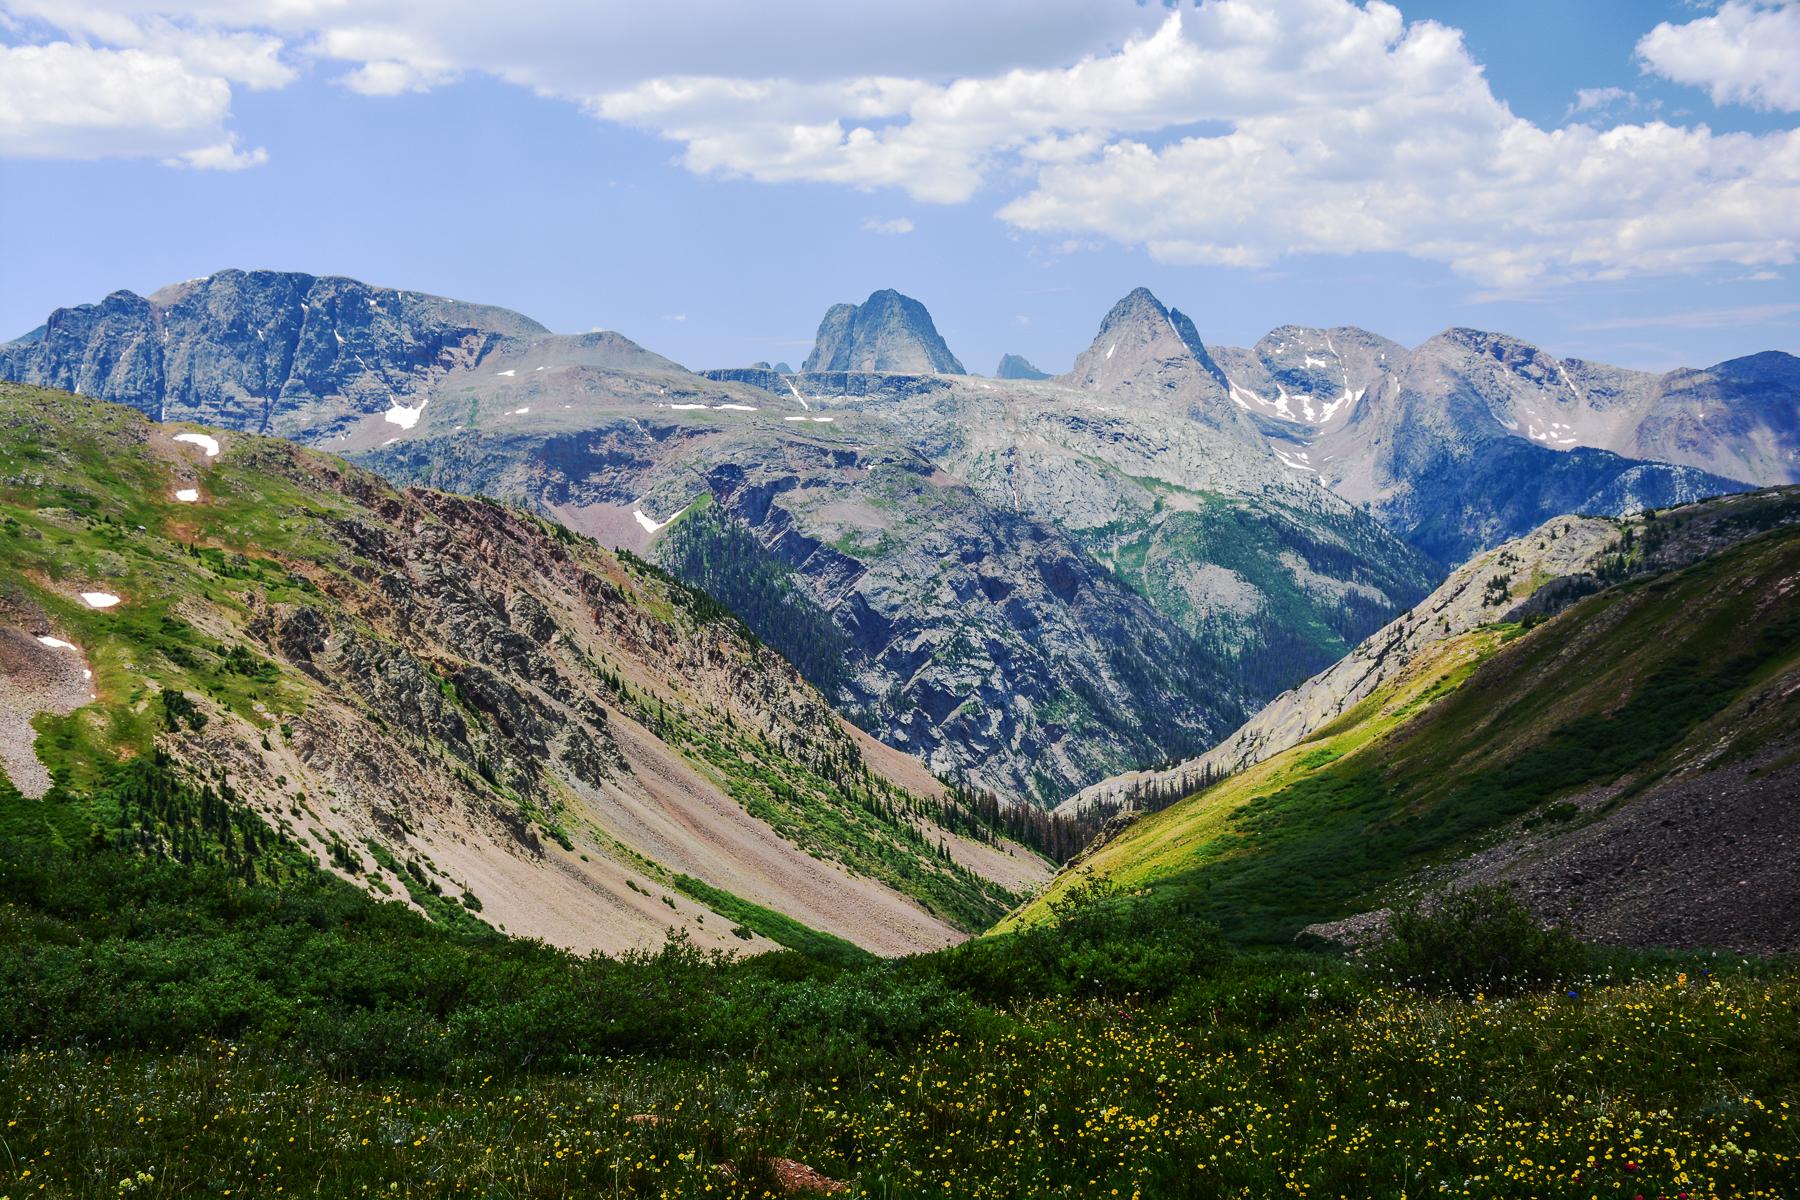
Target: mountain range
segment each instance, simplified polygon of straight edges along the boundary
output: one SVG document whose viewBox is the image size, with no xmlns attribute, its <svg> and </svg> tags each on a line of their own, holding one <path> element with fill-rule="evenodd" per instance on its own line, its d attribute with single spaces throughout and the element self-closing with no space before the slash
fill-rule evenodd
<svg viewBox="0 0 1800 1200">
<path fill-rule="evenodd" d="M 612 547 L 647 556 L 714 593 L 869 733 L 951 778 L 1048 805 L 1112 773 L 1207 750 L 1268 699 L 1337 659 L 1426 594 L 1457 562 L 1564 513 L 1625 514 L 1795 476 L 1797 359 L 1778 353 L 1657 377 L 1552 357 L 1502 336 L 1453 329 L 1411 351 L 1361 330 L 1277 330 L 1250 350 L 1206 346 L 1192 321 L 1140 288 L 1113 307 L 1069 374 L 1046 379 L 967 376 L 918 302 L 890 291 L 829 309 L 802 372 L 759 366 L 695 373 L 615 333 L 556 335 L 518 313 L 335 278 L 232 270 L 140 297 L 128 293 L 53 314 L 43 327 L 0 348 L 0 377 L 116 400 L 157 418 L 281 436 L 348 456 L 393 480 L 512 500 Z"/>
</svg>

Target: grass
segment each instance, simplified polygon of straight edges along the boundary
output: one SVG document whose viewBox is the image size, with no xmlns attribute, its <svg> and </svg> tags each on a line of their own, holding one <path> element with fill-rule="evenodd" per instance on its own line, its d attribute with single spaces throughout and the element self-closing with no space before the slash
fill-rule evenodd
<svg viewBox="0 0 1800 1200">
<path fill-rule="evenodd" d="M 162 1054 L 29 1048 L 0 1063 L 1 1194 L 103 1197 L 188 1195 L 753 1196 L 778 1195 L 769 1178 L 775 1158 L 800 1160 L 871 1198 L 1163 1195 L 1786 1196 L 1796 1179 L 1796 987 L 1792 979 L 1663 977 L 1504 1003 L 1429 1000 L 1400 993 L 1360 992 L 1341 976 L 1292 968 L 1215 981 L 1212 990 L 1164 1007 L 1046 1002 L 966 1030 L 943 1029 L 839 1072 L 798 1070 L 792 1055 L 696 1061 L 604 1059 L 577 1073 L 360 1078 L 319 1071 L 267 1047 L 212 1042 Z M 1211 1016 L 1206 1001 L 1240 1002 L 1275 984 L 1301 989 L 1289 1015 L 1271 1022 Z"/>
<path fill-rule="evenodd" d="M 43 610 L 58 633 L 81 647 L 94 671 L 97 700 L 65 715 L 38 716 L 36 750 L 67 799 L 105 792 L 118 765 L 164 751 L 210 763 L 223 742 L 276 758 L 286 749 L 283 726 L 318 707 L 349 703 L 377 734 L 406 743 L 405 750 L 475 808 L 490 803 L 569 850 L 580 812 L 575 799 L 510 745 L 500 722 L 454 682 L 472 666 L 453 651 L 457 639 L 390 629 L 391 603 L 378 582 L 397 574 L 390 549 L 419 535 L 394 526 L 401 499 L 377 480 L 326 456 L 249 435 L 224 435 L 224 454 L 188 465 L 159 456 L 149 442 L 154 426 L 129 409 L 39 389 L 0 384 L 0 456 L 20 467 L 0 474 L 0 598 Z M 680 679 L 631 685 L 625 664 L 597 662 L 570 641 L 571 670 L 800 848 L 893 887 L 964 930 L 984 928 L 1017 900 L 1010 892 L 963 869 L 936 850 L 937 807 L 872 774 L 822 702 L 808 728 L 748 722 Z M 562 528 L 491 503 L 465 501 L 477 519 L 521 527 L 522 554 L 540 564 L 576 558 L 606 604 L 636 610 L 670 645 L 702 644 L 762 686 L 786 687 L 786 665 L 713 598 L 628 555 L 613 555 Z M 291 665 L 272 639 L 271 616 L 294 605 L 313 609 L 363 664 L 427 683 L 454 723 L 469 731 L 467 746 L 414 737 L 327 660 Z M 459 894 L 433 892 L 434 878 L 406 871 L 404 849 L 363 847 L 375 864 L 364 885 L 406 895 L 442 921 L 474 922 Z M 292 793 L 330 787 L 328 779 L 275 783 L 275 773 L 295 771 L 285 757 L 267 771 L 267 801 L 302 826 L 315 809 Z M 117 608 L 90 611 L 74 597 L 90 586 L 126 597 Z M 178 472 L 197 474 L 203 504 L 174 500 Z M 708 520 L 698 505 L 681 526 Z M 110 829 L 116 813 L 94 817 Z"/>
<path fill-rule="evenodd" d="M 1621 782 L 1623 803 L 1697 746 L 1741 755 L 1795 722 L 1795 701 L 1751 704 L 1754 689 L 1800 661 L 1800 615 L 1761 607 L 1800 566 L 1800 537 L 1790 530 L 1765 534 L 1678 573 L 1613 588 L 1519 637 L 1514 627 L 1493 626 L 1438 644 L 1404 674 L 1301 744 L 1129 827 L 1011 919 L 1008 928 L 1045 920 L 1055 899 L 1086 879 L 1180 895 L 1242 942 L 1287 942 L 1305 926 L 1382 906 L 1392 889 L 1425 867 L 1473 852 L 1519 819 L 1569 819 L 1555 804 L 1583 789 Z"/>
<path fill-rule="evenodd" d="M 6 831 L 0 846 L 0 1196 L 166 1197 L 190 1195 L 775 1196 L 781 1159 L 801 1161 L 867 1197 L 1457 1194 L 1461 1196 L 1789 1195 L 1800 1150 L 1800 981 L 1791 964 L 1694 955 L 1597 957 L 1551 988 L 1507 1000 L 1438 998 L 1402 990 L 1352 963 L 1300 952 L 1237 954 L 1185 915 L 1076 897 L 1059 906 L 1060 924 L 896 962 L 823 960 L 789 952 L 741 961 L 702 955 L 682 945 L 614 960 L 432 923 L 318 873 L 253 884 L 214 864 L 181 865 L 107 847 L 53 849 Z"/>
<path fill-rule="evenodd" d="M 873 958 L 867 951 L 844 939 L 811 928 L 783 914 L 746 900 L 687 875 L 677 875 L 670 880 L 675 888 L 752 933 L 759 934 L 782 946 L 821 961 L 848 966 L 868 963 Z"/>
</svg>

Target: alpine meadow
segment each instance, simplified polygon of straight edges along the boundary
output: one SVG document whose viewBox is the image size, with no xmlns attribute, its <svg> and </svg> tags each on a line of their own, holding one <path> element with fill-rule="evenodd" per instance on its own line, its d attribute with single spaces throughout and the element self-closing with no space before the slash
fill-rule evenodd
<svg viewBox="0 0 1800 1200">
<path fill-rule="evenodd" d="M 1794 0 L 1029 0 L 639 4 L 484 0 L 0 0 L 0 1124 L 0 1200 L 710 1198 L 1787 1200 L 1800 1195 L 1800 8 Z"/>
</svg>

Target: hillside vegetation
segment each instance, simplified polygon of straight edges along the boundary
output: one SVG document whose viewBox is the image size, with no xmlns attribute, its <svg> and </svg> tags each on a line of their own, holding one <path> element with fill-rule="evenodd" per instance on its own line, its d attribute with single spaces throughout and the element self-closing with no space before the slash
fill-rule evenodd
<svg viewBox="0 0 1800 1200">
<path fill-rule="evenodd" d="M 713 946 L 794 942 L 793 923 L 888 952 L 942 944 L 990 922 L 1013 898 L 991 875 L 1030 878 L 1032 856 L 934 798 L 914 793 L 873 770 L 824 701 L 717 603 L 648 565 L 499 504 L 419 491 L 400 492 L 337 460 L 270 439 L 160 428 L 127 408 L 10 384 L 0 394 L 0 624 L 7 660 L 5 766 L 22 788 L 48 796 L 9 808 L 8 820 L 45 822 L 57 839 L 140 845 L 181 861 L 220 859 L 250 882 L 277 881 L 308 863 L 457 923 L 483 921 L 581 949 L 656 945 L 671 927 Z M 91 608 L 83 593 L 117 601 Z"/>
<path fill-rule="evenodd" d="M 1430 644 L 1372 695 L 1289 749 L 1133 824 L 1085 857 L 1010 921 L 1020 925 L 1048 919 L 1057 897 L 1089 880 L 1179 900 L 1244 942 L 1286 942 L 1314 923 L 1335 921 L 1388 903 L 1433 870 L 1441 874 L 1472 855 L 1529 840 L 1539 844 L 1603 828 L 1615 837 L 1667 815 L 1650 801 L 1700 780 L 1746 791 L 1746 812 L 1761 812 L 1766 833 L 1789 823 L 1800 727 L 1800 531 L 1779 523 L 1794 499 L 1756 507 L 1728 501 L 1727 518 L 1697 527 L 1725 548 L 1695 563 L 1600 591 L 1547 621 L 1499 623 Z M 1723 819 L 1688 830 L 1686 854 L 1724 860 L 1723 870 L 1754 874 L 1783 898 L 1792 856 L 1751 854 L 1736 841 L 1755 832 Z M 1756 948 L 1793 944 L 1794 928 L 1743 899 L 1699 940 Z M 1685 535 L 1687 518 L 1679 514 L 1630 533 L 1606 569 L 1623 576 Z M 1676 863 L 1645 863 L 1660 895 Z M 1716 899 L 1677 891 L 1663 902 L 1708 906 Z M 1734 521 L 1736 543 L 1722 536 Z"/>
</svg>

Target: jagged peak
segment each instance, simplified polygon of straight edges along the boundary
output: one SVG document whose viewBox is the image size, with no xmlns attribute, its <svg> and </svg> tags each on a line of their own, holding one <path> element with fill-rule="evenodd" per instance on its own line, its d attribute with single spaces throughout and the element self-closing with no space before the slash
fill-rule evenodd
<svg viewBox="0 0 1800 1200">
<path fill-rule="evenodd" d="M 1050 378 L 1049 373 L 1043 372 L 1021 355 L 1006 353 L 1001 359 L 994 373 L 996 378 L 1023 380 L 1041 380 Z"/>
<path fill-rule="evenodd" d="M 1124 385 L 1149 376 L 1195 369 L 1222 389 L 1227 386 L 1223 375 L 1203 343 L 1191 319 L 1178 310 L 1166 307 L 1147 287 L 1136 287 L 1109 310 L 1093 343 L 1078 358 L 1068 377 L 1076 386 L 1094 388 Z"/>
<path fill-rule="evenodd" d="M 967 373 L 939 334 L 928 310 L 921 302 L 890 288 L 874 291 L 862 305 L 840 303 L 832 305 L 822 318 L 813 350 L 803 364 L 802 371 L 853 371 L 908 374 L 932 373 L 963 374 Z"/>
</svg>

